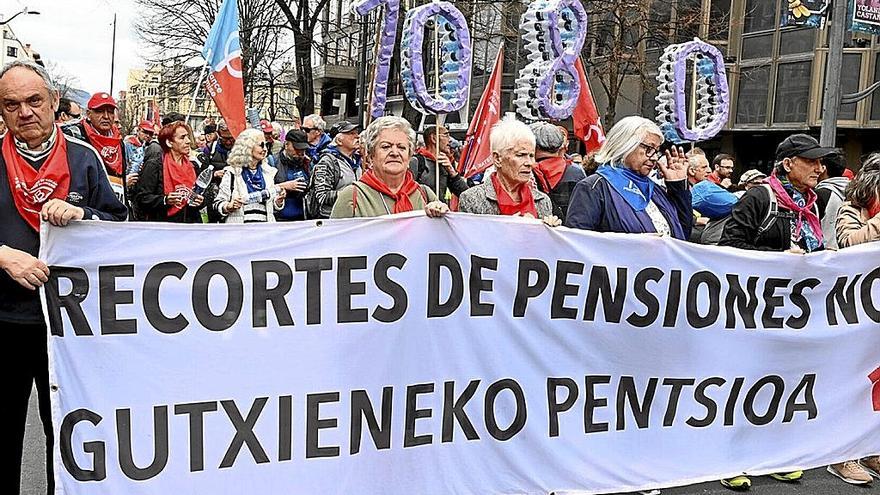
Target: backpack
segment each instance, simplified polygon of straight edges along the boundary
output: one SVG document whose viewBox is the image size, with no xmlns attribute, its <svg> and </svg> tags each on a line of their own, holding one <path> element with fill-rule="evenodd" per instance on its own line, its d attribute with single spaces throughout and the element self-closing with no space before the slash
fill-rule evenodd
<svg viewBox="0 0 880 495">
<path fill-rule="evenodd" d="M 712 220 L 707 224 L 702 233 L 700 239 L 700 244 L 704 244 L 717 245 L 720 241 L 725 227 L 732 215 L 728 214 L 726 216 Z M 775 193 L 767 183 L 760 185 L 767 190 L 770 202 L 767 214 L 758 229 L 756 236 L 757 237 L 767 231 L 775 222 L 780 215 L 779 210 L 778 201 Z"/>
</svg>

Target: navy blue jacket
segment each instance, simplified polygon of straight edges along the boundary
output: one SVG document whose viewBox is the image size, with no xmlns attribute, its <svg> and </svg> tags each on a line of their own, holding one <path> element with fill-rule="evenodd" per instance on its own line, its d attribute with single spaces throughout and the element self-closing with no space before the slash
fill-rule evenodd
<svg viewBox="0 0 880 495">
<path fill-rule="evenodd" d="M 70 169 L 70 184 L 67 202 L 84 209 L 84 219 L 92 219 L 122 221 L 126 219 L 127 209 L 117 198 L 110 186 L 103 163 L 94 148 L 82 141 L 67 136 L 67 157 Z M 0 244 L 37 256 L 39 251 L 39 235 L 20 215 L 13 202 L 4 159 L 0 153 L 0 227 Z M 0 270 L 0 322 L 35 324 L 43 321 L 39 292 L 23 288 L 4 271 Z M 28 161 L 38 170 L 45 160 L 45 156 L 35 162 Z M 6 139 L 11 139 L 8 133 Z"/>
<path fill-rule="evenodd" d="M 572 193 L 565 225 L 570 227 L 601 232 L 636 233 L 652 233 L 656 231 L 648 213 L 644 211 L 637 212 L 613 189 L 608 181 L 600 175 L 594 174 L 578 182 Z M 652 200 L 658 207 L 669 224 L 674 237 L 683 240 L 688 240 L 694 222 L 691 203 L 692 199 L 686 180 L 665 183 L 667 188 L 655 187 Z"/>
</svg>

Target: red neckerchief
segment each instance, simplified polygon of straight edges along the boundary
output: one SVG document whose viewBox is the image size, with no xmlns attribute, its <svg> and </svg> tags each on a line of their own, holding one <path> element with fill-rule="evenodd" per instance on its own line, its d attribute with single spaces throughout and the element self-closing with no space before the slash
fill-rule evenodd
<svg viewBox="0 0 880 495">
<path fill-rule="evenodd" d="M 170 151 L 163 154 L 163 191 L 166 196 L 177 190 L 191 191 L 196 179 L 195 171 L 191 163 L 185 155 L 182 162 L 175 161 Z M 169 217 L 175 215 L 187 205 L 185 201 L 177 206 L 168 205 L 168 209 L 167 213 Z"/>
<path fill-rule="evenodd" d="M 721 185 L 721 179 L 719 175 L 715 172 L 713 171 L 706 176 L 706 179 L 717 185 Z"/>
<path fill-rule="evenodd" d="M 879 212 L 880 214 L 880 202 L 875 199 L 872 203 L 872 204 L 868 209 L 869 218 L 874 218 Z"/>
<path fill-rule="evenodd" d="M 413 211 L 413 206 L 409 198 L 410 195 L 418 190 L 420 186 L 414 181 L 412 171 L 407 171 L 404 181 L 397 193 L 391 192 L 387 185 L 378 179 L 374 174 L 373 170 L 369 170 L 361 177 L 360 181 L 370 187 L 379 192 L 392 198 L 395 202 L 392 213 L 399 213 Z"/>
<path fill-rule="evenodd" d="M 21 156 L 15 148 L 14 139 L 11 135 L 7 135 L 2 144 L 2 155 L 5 163 L 8 180 L 14 203 L 19 213 L 35 231 L 39 231 L 40 220 L 39 213 L 44 203 L 53 198 L 66 199 L 70 185 L 70 171 L 66 152 L 67 148 L 65 139 L 60 129 L 56 129 L 56 141 L 42 166 L 37 171 Z"/>
<path fill-rule="evenodd" d="M 132 135 L 127 138 L 128 143 L 136 147 L 140 147 L 143 145 L 137 137 L 136 135 Z"/>
<path fill-rule="evenodd" d="M 496 173 L 491 176 L 492 184 L 495 190 L 498 202 L 499 210 L 501 215 L 530 214 L 536 219 L 538 216 L 535 203 L 529 183 L 522 184 L 520 187 L 520 194 L 521 198 L 519 202 L 514 201 L 501 184 Z"/>
<path fill-rule="evenodd" d="M 101 134 L 87 121 L 83 121 L 83 127 L 90 143 L 96 148 L 104 163 L 108 171 L 118 177 L 121 177 L 123 173 L 123 166 L 122 159 L 123 155 L 122 144 L 122 140 L 117 128 L 112 126 L 111 136 L 105 136 Z"/>
<path fill-rule="evenodd" d="M 813 211 L 813 207 L 817 200 L 817 194 L 812 188 L 803 193 L 805 204 L 802 208 L 793 200 L 784 187 L 774 171 L 765 181 L 769 185 L 776 195 L 779 205 L 797 214 L 797 222 L 795 228 L 795 232 L 801 233 L 803 221 L 806 219 L 818 241 L 821 247 L 823 243 L 823 233 L 821 227 L 821 222 L 817 214 Z"/>
<path fill-rule="evenodd" d="M 545 193 L 549 193 L 557 186 L 564 174 L 564 172 L 569 163 L 569 161 L 562 157 L 550 157 L 538 161 L 533 169 L 536 179 Z"/>
<path fill-rule="evenodd" d="M 432 152 L 425 147 L 421 147 L 417 149 L 416 154 L 422 155 L 426 158 L 436 162 L 436 158 L 433 152 Z"/>
</svg>

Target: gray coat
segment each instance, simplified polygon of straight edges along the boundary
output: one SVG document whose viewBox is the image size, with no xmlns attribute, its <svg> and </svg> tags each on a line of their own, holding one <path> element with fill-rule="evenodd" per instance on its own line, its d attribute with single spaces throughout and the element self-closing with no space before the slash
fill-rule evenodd
<svg viewBox="0 0 880 495">
<path fill-rule="evenodd" d="M 481 184 L 473 187 L 463 192 L 460 197 L 459 211 L 466 213 L 493 215 L 500 215 L 497 196 L 494 188 L 490 180 L 486 180 Z M 532 191 L 539 219 L 553 214 L 551 201 L 547 195 L 532 186 Z"/>
</svg>

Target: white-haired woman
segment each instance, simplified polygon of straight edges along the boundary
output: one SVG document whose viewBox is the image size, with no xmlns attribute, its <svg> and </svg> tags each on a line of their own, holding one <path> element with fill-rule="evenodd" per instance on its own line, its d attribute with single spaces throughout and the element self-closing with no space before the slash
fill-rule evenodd
<svg viewBox="0 0 880 495">
<path fill-rule="evenodd" d="M 347 186 L 338 193 L 330 218 L 372 217 L 418 210 L 424 210 L 429 217 L 440 217 L 448 211 L 448 207 L 439 201 L 432 190 L 415 182 L 409 166 L 415 147 L 415 133 L 407 120 L 399 117 L 387 116 L 373 121 L 361 135 L 369 170 L 357 181 Z"/>
<path fill-rule="evenodd" d="M 285 192 L 274 184 L 274 177 L 277 170 L 269 165 L 266 159 L 268 152 L 268 144 L 262 131 L 257 129 L 245 129 L 237 138 L 227 158 L 227 165 L 213 206 L 220 214 L 224 223 L 275 222 L 274 211 L 283 209 Z"/>
<path fill-rule="evenodd" d="M 525 124 L 513 118 L 507 117 L 493 127 L 490 134 L 490 144 L 495 172 L 481 184 L 462 193 L 459 208 L 461 212 L 478 214 L 524 216 L 543 219 L 548 225 L 556 226 L 562 222 L 552 214 L 553 206 L 549 197 L 534 186 L 532 176 L 535 160 L 536 139 L 531 129 Z"/>
<path fill-rule="evenodd" d="M 665 153 L 666 161 L 661 161 L 660 147 L 663 143 L 662 131 L 651 121 L 635 115 L 621 119 L 608 133 L 605 142 L 594 158 L 600 165 L 595 174 L 579 182 L 573 191 L 566 220 L 566 226 L 601 232 L 642 233 L 657 233 L 683 240 L 688 239 L 693 225 L 691 194 L 687 184 L 687 158 L 682 148 L 673 147 Z M 665 189 L 648 178 L 655 167 L 659 167 L 665 180 Z"/>
</svg>

